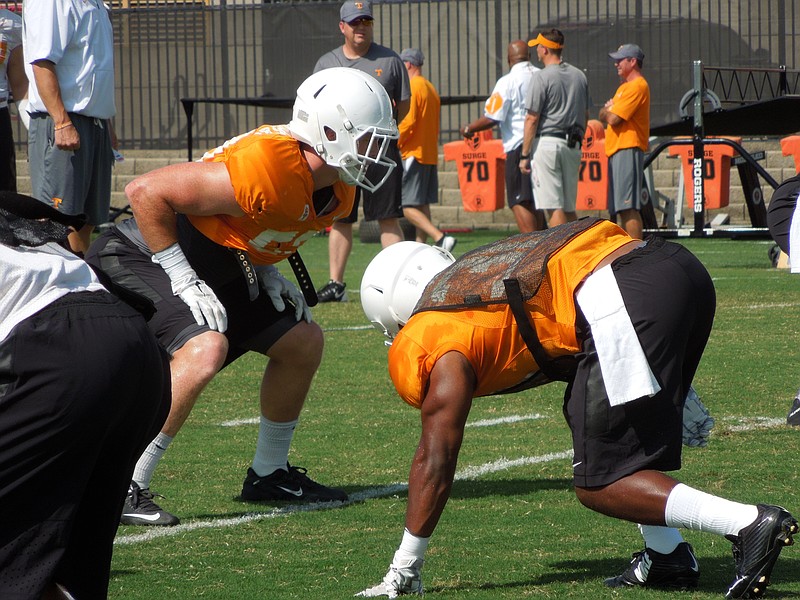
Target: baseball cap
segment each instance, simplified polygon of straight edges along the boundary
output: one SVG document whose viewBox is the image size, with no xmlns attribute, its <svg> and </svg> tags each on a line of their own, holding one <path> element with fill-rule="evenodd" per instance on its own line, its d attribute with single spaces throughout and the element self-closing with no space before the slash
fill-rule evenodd
<svg viewBox="0 0 800 600">
<path fill-rule="evenodd" d="M 349 0 L 344 2 L 340 9 L 340 20 L 348 23 L 359 18 L 373 18 L 371 2 L 367 0 Z"/>
<path fill-rule="evenodd" d="M 638 45 L 634 44 L 624 44 L 619 47 L 616 52 L 609 53 L 609 57 L 614 60 L 620 60 L 628 58 L 634 58 L 640 61 L 644 59 L 644 53 Z"/>
<path fill-rule="evenodd" d="M 409 62 L 413 65 L 418 67 L 424 65 L 424 56 L 422 52 L 418 49 L 414 48 L 408 48 L 403 50 L 400 54 L 400 58 L 405 62 Z"/>
</svg>

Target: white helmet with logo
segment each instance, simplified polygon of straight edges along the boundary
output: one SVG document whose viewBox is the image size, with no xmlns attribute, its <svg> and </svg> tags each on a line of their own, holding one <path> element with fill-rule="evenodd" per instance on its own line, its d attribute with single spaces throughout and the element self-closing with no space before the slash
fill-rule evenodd
<svg viewBox="0 0 800 600">
<path fill-rule="evenodd" d="M 340 169 L 342 180 L 351 185 L 358 185 L 371 192 L 379 188 L 397 165 L 394 161 L 385 156 L 391 139 L 398 139 L 398 130 L 392 114 L 392 106 L 388 94 L 380 83 L 368 74 L 353 68 L 337 67 L 323 70 L 311 75 L 299 86 L 289 127 L 294 138 L 310 145 L 327 164 Z M 380 165 L 383 169 L 375 169 L 367 177 L 367 167 L 371 165 Z"/>
<path fill-rule="evenodd" d="M 368 319 L 391 341 L 410 317 L 426 286 L 437 274 L 453 263 L 456 259 L 446 250 L 418 242 L 404 241 L 387 246 L 369 264 L 362 279 L 360 291 L 362 307 Z"/>
</svg>

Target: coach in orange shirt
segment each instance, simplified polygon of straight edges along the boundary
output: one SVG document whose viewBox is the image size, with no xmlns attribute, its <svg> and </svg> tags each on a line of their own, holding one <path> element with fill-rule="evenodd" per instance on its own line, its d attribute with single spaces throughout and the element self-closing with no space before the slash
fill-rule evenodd
<svg viewBox="0 0 800 600">
<path fill-rule="evenodd" d="M 470 251 L 455 261 L 439 249 L 404 241 L 382 251 L 367 268 L 361 288 L 362 305 L 369 320 L 392 341 L 388 354 L 389 374 L 401 398 L 421 411 L 422 433 L 410 470 L 404 536 L 382 582 L 358 594 L 364 597 L 421 594 L 424 554 L 450 494 L 465 427 L 473 401 L 479 397 L 518 391 L 556 380 L 567 381 L 563 411 L 573 435 L 573 480 L 578 500 L 593 511 L 639 524 L 646 544 L 623 573 L 604 582 L 611 587 L 696 587 L 700 570 L 690 545 L 682 539 L 678 527 L 724 535 L 733 543 L 736 575 L 726 594 L 728 598 L 761 597 L 782 547 L 791 543 L 798 526 L 794 517 L 780 506 L 740 504 L 689 487 L 664 472 L 680 469 L 684 402 L 711 330 L 715 308 L 715 288 L 704 266 L 685 248 L 658 238 L 635 240 L 607 219 L 581 219 L 546 231 L 515 235 Z"/>
<path fill-rule="evenodd" d="M 438 203 L 438 138 L 440 126 L 440 98 L 433 84 L 424 77 L 421 70 L 424 63 L 424 55 L 418 48 L 406 48 L 399 54 L 408 72 L 411 91 L 411 100 L 409 110 L 398 126 L 399 132 L 398 146 L 403 160 L 402 203 L 404 216 L 416 228 L 416 241 L 425 242 L 429 236 L 436 245 L 451 251 L 456 242 L 454 237 L 446 235 L 432 223 L 430 205 Z"/>
<path fill-rule="evenodd" d="M 261 418 L 255 454 L 243 484 L 241 498 L 247 501 L 287 500 L 297 502 L 346 500 L 346 493 L 311 481 L 304 468 L 288 465 L 288 452 L 309 387 L 321 360 L 323 345 L 322 329 L 313 321 L 303 294 L 278 271 L 275 264 L 292 257 L 305 241 L 352 211 L 355 185 L 379 188 L 396 165 L 385 156 L 390 142 L 398 137 L 389 95 L 373 77 L 356 69 L 331 68 L 312 75 L 299 87 L 289 125 L 265 125 L 232 139 L 195 162 L 170 165 L 134 179 L 125 189 L 135 216 L 97 239 L 86 257 L 122 287 L 133 289 L 155 302 L 156 312 L 148 324 L 171 356 L 173 403 L 165 425 L 137 462 L 121 521 L 129 525 L 175 525 L 180 520 L 155 503 L 149 480 L 166 449 L 187 418 L 201 392 L 222 368 L 251 350 L 268 358 L 258 397 Z M 382 177 L 371 181 L 367 166 L 378 165 Z M 306 290 L 313 293 L 309 280 L 300 278 Z"/>
<path fill-rule="evenodd" d="M 610 54 L 622 82 L 613 98 L 609 99 L 599 113 L 599 119 L 608 125 L 605 137 L 605 146 L 609 161 L 610 191 L 612 217 L 618 216 L 622 226 L 633 238 L 642 239 L 643 224 L 640 211 L 643 193 L 644 155 L 649 146 L 650 118 L 650 94 L 649 87 L 642 73 L 644 54 L 637 44 L 625 44 Z"/>
</svg>

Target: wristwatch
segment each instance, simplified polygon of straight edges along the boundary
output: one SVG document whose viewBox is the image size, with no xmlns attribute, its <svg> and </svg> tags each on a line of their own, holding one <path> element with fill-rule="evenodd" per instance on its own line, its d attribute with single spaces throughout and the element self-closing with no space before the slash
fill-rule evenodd
<svg viewBox="0 0 800 600">
<path fill-rule="evenodd" d="M 526 154 L 520 154 L 520 160 L 530 160 L 531 158 L 531 154 L 530 152 Z"/>
</svg>

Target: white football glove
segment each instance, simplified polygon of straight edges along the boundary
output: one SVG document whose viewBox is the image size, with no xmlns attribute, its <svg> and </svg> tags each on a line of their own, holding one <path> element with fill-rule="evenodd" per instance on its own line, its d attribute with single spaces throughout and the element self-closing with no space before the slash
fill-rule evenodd
<svg viewBox="0 0 800 600">
<path fill-rule="evenodd" d="M 170 278 L 173 294 L 180 297 L 190 309 L 198 325 L 207 324 L 209 328 L 223 333 L 227 328 L 227 316 L 225 308 L 218 299 L 213 291 L 205 282 L 199 279 L 196 273 L 189 263 L 179 245 L 176 243 L 166 249 L 156 253 L 152 258 L 153 262 L 159 263 Z"/>
<path fill-rule="evenodd" d="M 286 299 L 295 307 L 295 317 L 297 321 L 303 319 L 310 324 L 312 315 L 303 295 L 294 284 L 281 275 L 274 265 L 260 265 L 255 267 L 259 280 L 260 286 L 268 295 L 277 311 L 282 312 L 286 309 Z"/>
<path fill-rule="evenodd" d="M 690 386 L 686 399 L 683 412 L 683 444 L 690 447 L 705 447 L 708 443 L 708 439 L 715 422 L 702 402 L 693 387 Z"/>
<path fill-rule="evenodd" d="M 396 554 L 387 573 L 382 582 L 375 586 L 364 590 L 354 596 L 359 597 L 377 597 L 386 596 L 391 599 L 403 595 L 417 595 L 422 596 L 424 592 L 421 573 L 424 560 L 420 558 L 411 558 L 399 559 Z"/>
</svg>

